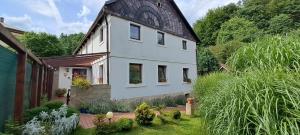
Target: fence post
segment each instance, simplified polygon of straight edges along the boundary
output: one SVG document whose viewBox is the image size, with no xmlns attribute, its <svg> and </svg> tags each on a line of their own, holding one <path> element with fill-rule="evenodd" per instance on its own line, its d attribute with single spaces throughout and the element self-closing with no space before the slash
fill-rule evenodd
<svg viewBox="0 0 300 135">
<path fill-rule="evenodd" d="M 37 87 L 38 81 L 37 83 L 38 73 L 38 69 L 37 65 L 38 66 L 36 62 L 33 62 L 32 67 L 32 76 L 31 81 L 32 79 L 31 88 L 31 97 L 30 108 L 36 107 L 37 103 L 37 91 L 38 85 Z"/>
<path fill-rule="evenodd" d="M 53 78 L 53 72 L 54 74 L 53 70 L 49 69 L 48 72 L 48 78 L 47 82 L 48 88 L 47 86 L 48 100 L 50 101 L 52 98 L 52 92 Z"/>
<path fill-rule="evenodd" d="M 26 53 L 19 53 L 18 56 L 17 72 L 16 77 L 16 93 L 15 98 L 14 115 L 14 119 L 17 121 L 22 121 L 23 107 L 24 92 L 25 88 L 25 78 L 26 64 L 26 60 L 27 58 Z"/>
<path fill-rule="evenodd" d="M 38 85 L 37 100 L 37 106 L 40 106 L 40 101 L 42 93 L 43 85 L 43 68 L 42 64 L 39 68 L 39 74 L 38 81 Z"/>
</svg>

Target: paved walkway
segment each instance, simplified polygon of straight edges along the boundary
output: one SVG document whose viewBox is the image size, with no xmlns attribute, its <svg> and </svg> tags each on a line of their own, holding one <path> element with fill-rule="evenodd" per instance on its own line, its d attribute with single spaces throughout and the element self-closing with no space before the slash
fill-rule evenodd
<svg viewBox="0 0 300 135">
<path fill-rule="evenodd" d="M 92 128 L 96 126 L 93 123 L 93 122 L 95 118 L 95 115 L 89 114 L 80 114 L 80 120 L 79 125 L 83 128 Z M 133 119 L 135 118 L 135 114 L 131 112 L 132 113 L 114 113 L 114 116 L 112 120 L 115 121 L 116 121 L 121 118 L 126 118 Z M 164 110 L 169 111 L 177 109 L 181 111 L 181 113 L 185 113 L 185 106 L 180 106 L 176 107 L 169 107 Z"/>
</svg>

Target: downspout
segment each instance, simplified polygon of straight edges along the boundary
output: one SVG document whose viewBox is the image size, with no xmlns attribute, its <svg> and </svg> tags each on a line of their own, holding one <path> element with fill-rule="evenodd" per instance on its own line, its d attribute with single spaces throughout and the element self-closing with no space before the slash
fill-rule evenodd
<svg viewBox="0 0 300 135">
<path fill-rule="evenodd" d="M 109 70 L 110 66 L 109 67 L 110 64 L 109 59 L 110 55 L 109 50 L 109 28 L 108 24 L 107 15 L 105 15 L 105 18 L 106 28 L 107 26 L 106 31 L 106 46 L 107 52 L 106 50 L 107 60 L 107 84 L 109 85 L 110 84 L 110 80 L 109 76 L 110 68 Z"/>
</svg>

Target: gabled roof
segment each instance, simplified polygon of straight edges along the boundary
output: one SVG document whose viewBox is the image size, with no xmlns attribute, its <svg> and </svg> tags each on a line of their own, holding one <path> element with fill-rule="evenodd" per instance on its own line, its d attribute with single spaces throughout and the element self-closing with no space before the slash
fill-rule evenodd
<svg viewBox="0 0 300 135">
<path fill-rule="evenodd" d="M 99 13 L 95 21 L 84 38 L 81 44 L 74 52 L 75 55 L 84 44 L 88 40 L 90 36 L 96 29 L 98 24 L 103 20 L 104 16 L 108 14 L 115 16 L 134 22 L 168 33 L 187 39 L 197 42 L 199 42 L 199 39 L 186 19 L 176 4 L 173 0 L 108 0 L 105 4 Z M 160 2 L 162 6 L 160 8 L 156 3 Z"/>
</svg>

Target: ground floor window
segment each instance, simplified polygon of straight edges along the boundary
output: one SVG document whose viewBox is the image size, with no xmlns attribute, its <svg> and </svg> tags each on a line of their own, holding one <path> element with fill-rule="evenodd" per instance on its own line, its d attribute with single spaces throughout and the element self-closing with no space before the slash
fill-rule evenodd
<svg viewBox="0 0 300 135">
<path fill-rule="evenodd" d="M 159 65 L 158 68 L 158 82 L 167 82 L 166 72 L 167 68 L 167 66 L 163 65 Z"/>
<path fill-rule="evenodd" d="M 129 76 L 129 83 L 132 84 L 137 84 L 142 83 L 142 64 L 140 64 L 130 63 Z"/>
<path fill-rule="evenodd" d="M 87 79 L 87 69 L 73 69 L 72 74 L 74 79 L 76 77 L 80 77 L 86 79 Z"/>
<path fill-rule="evenodd" d="M 187 68 L 183 68 L 183 81 L 186 82 L 190 82 L 192 80 L 190 80 L 188 75 L 189 69 Z"/>
</svg>

